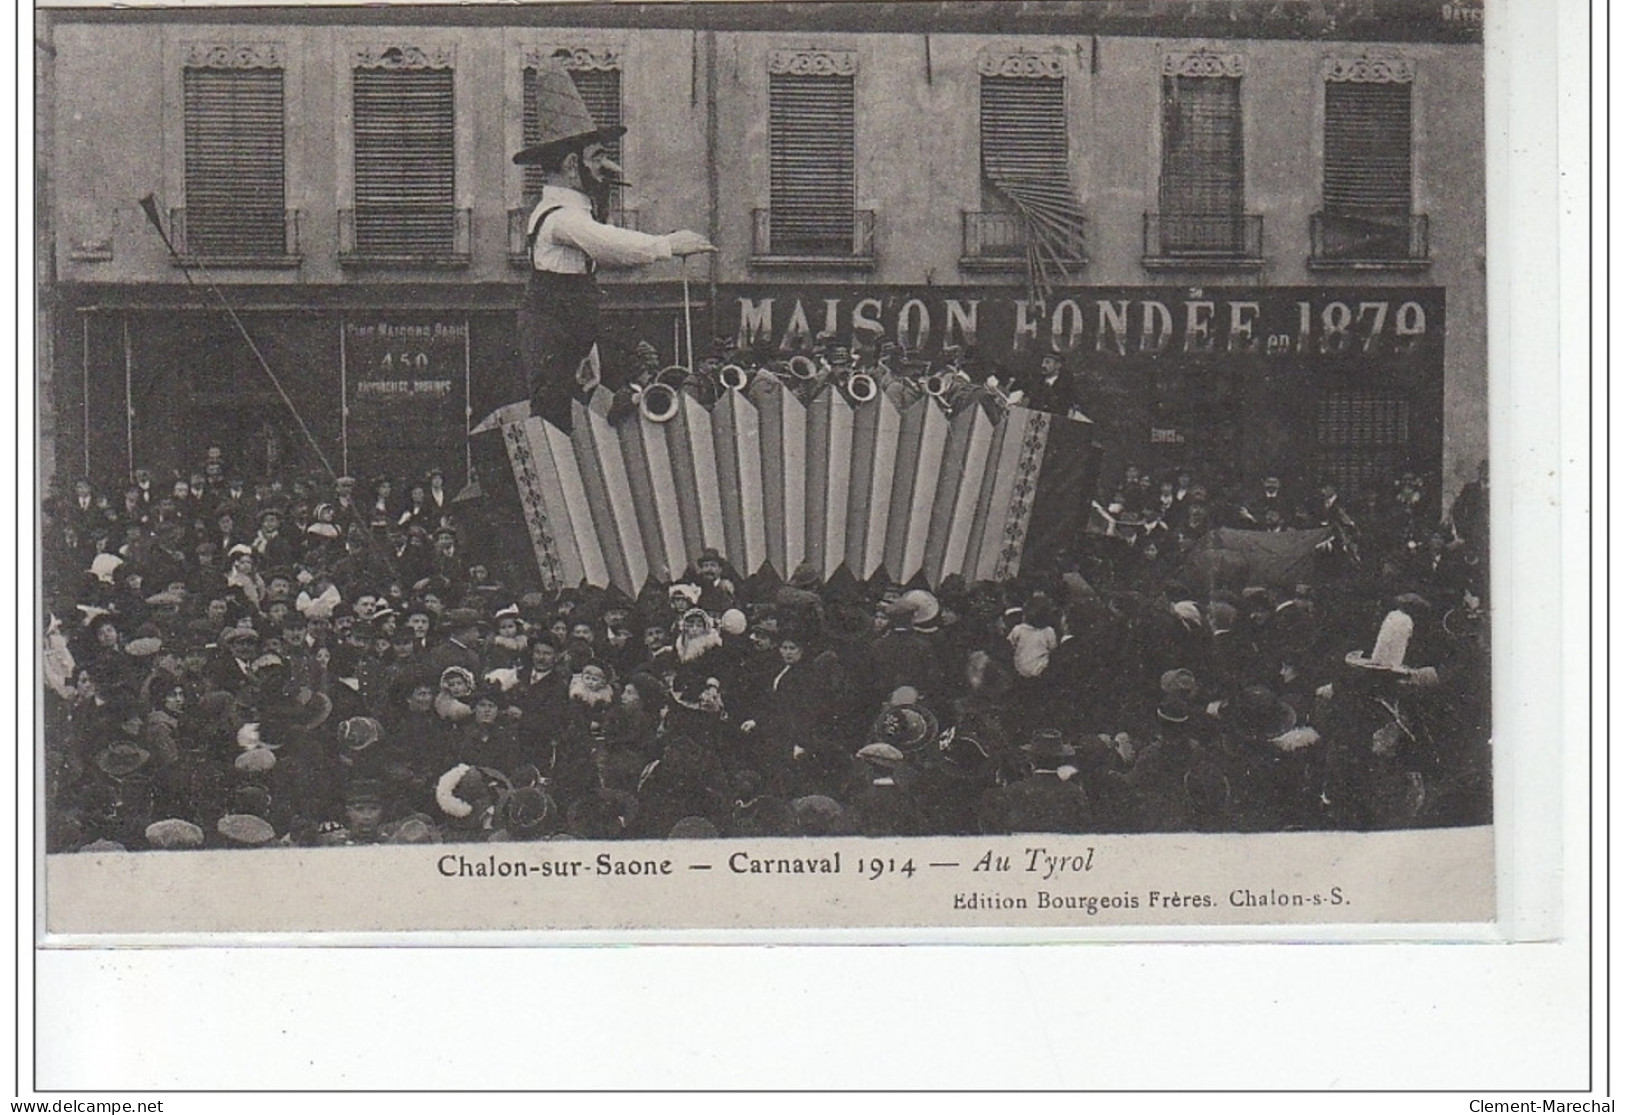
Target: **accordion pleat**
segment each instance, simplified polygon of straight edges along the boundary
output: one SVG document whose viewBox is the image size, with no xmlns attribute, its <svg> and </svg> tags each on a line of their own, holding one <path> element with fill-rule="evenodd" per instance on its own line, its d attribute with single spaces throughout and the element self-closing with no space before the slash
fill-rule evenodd
<svg viewBox="0 0 1625 1115">
<path fill-rule="evenodd" d="M 1021 556 L 1055 418 L 1020 406 L 996 413 L 978 404 L 950 414 L 929 397 L 901 405 L 887 394 L 857 405 L 832 387 L 805 402 L 789 391 L 728 392 L 710 409 L 686 392 L 671 420 L 658 423 L 639 413 L 609 420 L 610 396 L 602 390 L 587 404 L 576 402 L 572 433 L 516 410 L 501 417 L 500 426 L 539 571 L 548 587 L 613 586 L 635 597 L 649 581 L 670 582 L 704 548 L 715 547 L 746 575 L 768 570 L 787 580 L 805 561 L 825 580 L 841 569 L 862 581 L 883 574 L 901 583 L 922 580 L 934 587 L 952 573 L 970 580 L 1006 578 L 1019 572 Z"/>
</svg>

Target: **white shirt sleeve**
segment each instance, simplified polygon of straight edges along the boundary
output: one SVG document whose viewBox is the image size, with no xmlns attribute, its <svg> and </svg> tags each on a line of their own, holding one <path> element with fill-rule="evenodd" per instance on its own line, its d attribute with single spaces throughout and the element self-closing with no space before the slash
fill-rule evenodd
<svg viewBox="0 0 1625 1115">
<path fill-rule="evenodd" d="M 664 235 L 653 235 L 599 223 L 586 211 L 568 207 L 559 210 L 550 219 L 547 231 L 554 242 L 577 248 L 601 266 L 631 266 L 647 264 L 672 258 L 670 238 Z"/>
</svg>

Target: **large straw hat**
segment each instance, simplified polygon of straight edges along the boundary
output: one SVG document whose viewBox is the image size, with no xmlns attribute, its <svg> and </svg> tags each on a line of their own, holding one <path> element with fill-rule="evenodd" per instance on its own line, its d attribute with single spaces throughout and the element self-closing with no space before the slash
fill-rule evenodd
<svg viewBox="0 0 1625 1115">
<path fill-rule="evenodd" d="M 540 163 L 552 152 L 565 145 L 610 141 L 625 134 L 624 126 L 599 127 L 593 119 L 572 79 L 557 60 L 548 60 L 537 70 L 534 95 L 539 134 L 537 141 L 512 156 L 516 165 L 534 165 Z"/>
</svg>

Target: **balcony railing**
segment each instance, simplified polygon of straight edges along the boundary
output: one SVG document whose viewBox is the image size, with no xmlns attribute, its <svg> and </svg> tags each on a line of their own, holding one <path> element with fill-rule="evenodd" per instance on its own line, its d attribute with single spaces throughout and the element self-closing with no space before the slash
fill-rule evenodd
<svg viewBox="0 0 1625 1115">
<path fill-rule="evenodd" d="M 253 212 L 238 208 L 183 207 L 170 209 L 170 236 L 181 262 L 240 268 L 282 268 L 299 266 L 300 261 L 299 210 Z"/>
<path fill-rule="evenodd" d="M 1263 218 L 1259 215 L 1235 214 L 1168 214 L 1147 212 L 1144 219 L 1144 265 L 1150 268 L 1186 269 L 1240 269 L 1261 267 L 1264 263 L 1262 246 Z"/>
<path fill-rule="evenodd" d="M 471 213 L 469 209 L 399 205 L 339 210 L 339 263 L 344 266 L 426 268 L 456 268 L 469 266 L 471 259 L 470 241 Z"/>
<path fill-rule="evenodd" d="M 1026 221 L 1015 213 L 962 211 L 962 251 L 960 265 L 963 270 L 972 271 L 1010 270 L 1023 267 L 1027 260 L 1029 233 Z M 1081 223 L 1060 233 L 1059 264 L 1063 267 L 1080 267 L 1088 262 L 1086 246 L 1086 227 Z"/>
<path fill-rule="evenodd" d="M 1311 215 L 1311 252 L 1308 263 L 1311 268 L 1340 269 L 1415 269 L 1428 266 L 1429 257 L 1429 229 L 1427 215 L 1413 215 L 1384 218 L 1322 212 Z"/>
<path fill-rule="evenodd" d="M 507 252 L 510 265 L 523 268 L 531 265 L 526 245 L 527 223 L 533 208 L 515 208 L 508 210 L 507 239 L 508 245 Z M 609 217 L 609 223 L 618 227 L 640 231 L 645 231 L 639 209 L 612 208 Z"/>
<path fill-rule="evenodd" d="M 847 269 L 872 268 L 875 263 L 874 240 L 875 214 L 874 210 L 794 210 L 757 208 L 753 212 L 752 267 L 831 267 Z"/>
</svg>

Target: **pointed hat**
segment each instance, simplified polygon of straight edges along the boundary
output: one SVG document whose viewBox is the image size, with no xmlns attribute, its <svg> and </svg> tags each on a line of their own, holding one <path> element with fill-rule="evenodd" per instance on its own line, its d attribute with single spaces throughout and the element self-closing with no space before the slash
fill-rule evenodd
<svg viewBox="0 0 1625 1115">
<path fill-rule="evenodd" d="M 534 141 L 512 157 L 516 165 L 533 165 L 541 162 L 548 153 L 563 145 L 595 141 L 607 142 L 625 134 L 626 128 L 619 125 L 601 128 L 594 121 L 572 79 L 557 59 L 548 59 L 537 69 L 534 92 L 538 133 Z"/>
<path fill-rule="evenodd" d="M 1414 628 L 1413 618 L 1401 609 L 1394 609 L 1386 615 L 1381 625 L 1374 648 L 1369 658 L 1357 649 L 1345 655 L 1345 662 L 1352 666 L 1404 674 L 1411 672 L 1405 662 Z"/>
</svg>

